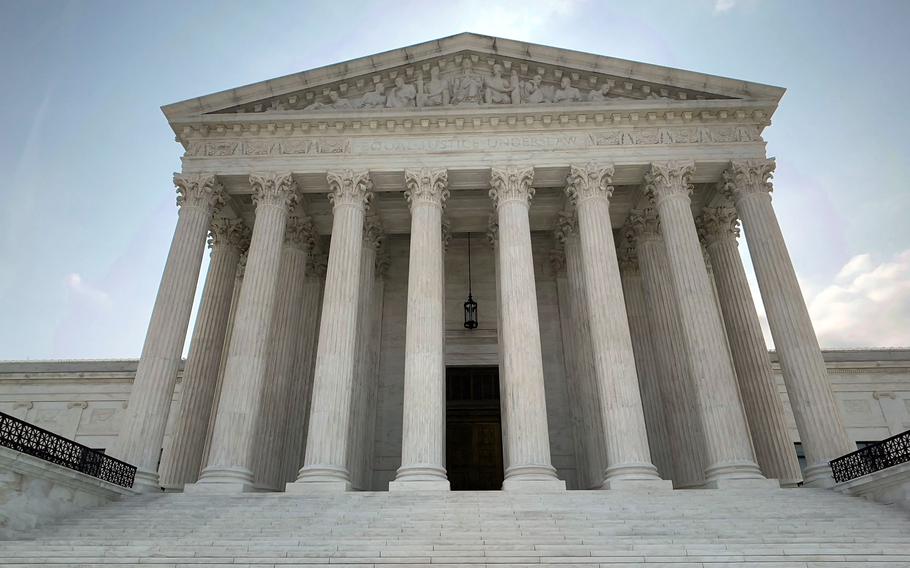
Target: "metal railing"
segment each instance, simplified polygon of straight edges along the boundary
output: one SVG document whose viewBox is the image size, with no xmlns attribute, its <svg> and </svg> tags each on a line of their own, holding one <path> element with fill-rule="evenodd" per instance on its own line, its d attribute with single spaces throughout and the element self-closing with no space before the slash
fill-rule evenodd
<svg viewBox="0 0 910 568">
<path fill-rule="evenodd" d="M 0 412 L 0 445 L 97 478 L 123 487 L 132 488 L 135 479 L 136 467 L 41 428 Z"/>
<path fill-rule="evenodd" d="M 847 481 L 906 462 L 910 461 L 910 430 L 904 432 L 830 461 L 834 479 L 838 483 Z"/>
</svg>

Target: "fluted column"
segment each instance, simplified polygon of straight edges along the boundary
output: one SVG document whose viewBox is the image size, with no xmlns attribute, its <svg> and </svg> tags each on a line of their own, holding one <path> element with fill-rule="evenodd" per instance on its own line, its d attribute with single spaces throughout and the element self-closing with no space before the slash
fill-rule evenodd
<svg viewBox="0 0 910 568">
<path fill-rule="evenodd" d="M 659 387 L 661 392 L 673 466 L 672 477 L 675 488 L 690 488 L 703 486 L 705 464 L 704 437 L 697 407 L 697 396 L 688 368 L 687 355 L 674 291 L 670 278 L 666 249 L 660 235 L 657 215 L 654 209 L 649 208 L 642 211 L 633 211 L 623 231 L 626 239 L 635 244 L 646 303 Z"/>
<path fill-rule="evenodd" d="M 363 230 L 363 247 L 361 257 L 359 275 L 359 296 L 357 314 L 356 356 L 352 392 L 351 419 L 349 425 L 349 438 L 346 463 L 351 477 L 352 488 L 356 490 L 368 490 L 367 479 L 368 460 L 365 455 L 368 437 L 373 429 L 368 419 L 369 410 L 373 400 L 370 395 L 374 381 L 375 369 L 370 366 L 373 332 L 372 322 L 374 310 L 376 275 L 376 259 L 385 237 L 378 214 L 371 207 L 366 214 Z"/>
<path fill-rule="evenodd" d="M 739 233 L 736 211 L 731 207 L 706 208 L 699 217 L 699 228 L 709 254 L 720 305 L 743 402 L 751 433 L 757 461 L 765 476 L 779 480 L 782 485 L 795 486 L 802 478 L 797 457 L 786 426 L 782 402 L 778 393 L 767 349 L 738 248 L 737 238 Z"/>
<path fill-rule="evenodd" d="M 130 395 L 127 411 L 112 455 L 137 467 L 135 489 L 146 493 L 161 490 L 157 467 L 176 382 L 178 368 L 189 322 L 207 234 L 214 212 L 224 204 L 223 191 L 213 174 L 183 175 L 175 174 L 174 179 L 178 194 L 177 203 L 180 208 L 177 222 Z"/>
<path fill-rule="evenodd" d="M 445 467 L 445 391 L 444 358 L 443 251 L 441 234 L 443 209 L 448 195 L 446 169 L 405 170 L 406 197 L 411 211 L 411 227 L 408 278 L 408 290 L 402 438 L 402 462 L 394 482 L 389 484 L 390 491 L 407 490 L 449 490 Z"/>
<path fill-rule="evenodd" d="M 565 489 L 565 482 L 557 479 L 555 469 L 551 464 L 538 313 L 529 219 L 529 205 L 535 190 L 531 187 L 534 168 L 493 168 L 491 174 L 491 188 L 490 195 L 498 214 L 499 236 L 499 268 L 502 274 L 501 289 L 505 379 L 508 383 L 505 406 L 509 431 L 508 443 L 510 464 L 505 472 L 503 490 L 524 490 L 533 491 Z"/>
<path fill-rule="evenodd" d="M 311 394 L 322 293 L 327 259 L 324 254 L 312 252 L 308 255 L 305 275 L 303 297 L 300 310 L 300 330 L 295 349 L 294 375 L 288 398 L 287 431 L 283 450 L 282 481 L 286 483 L 296 480 L 298 471 L 303 464 L 303 456 Z"/>
<path fill-rule="evenodd" d="M 171 489 L 181 489 L 186 484 L 197 480 L 202 461 L 208 426 L 212 412 L 217 381 L 223 353 L 238 265 L 242 249 L 248 246 L 249 231 L 240 220 L 218 217 L 213 220 L 210 230 L 209 246 L 213 249 L 183 377 L 183 389 L 178 408 L 173 437 L 163 453 L 160 468 L 162 486 Z"/>
<path fill-rule="evenodd" d="M 713 487 L 770 486 L 756 464 L 745 416 L 739 396 L 734 369 L 725 344 L 723 325 L 713 297 L 691 210 L 689 178 L 694 171 L 694 162 L 653 163 L 646 175 L 647 193 L 656 205 L 660 218 L 660 228 L 668 253 L 671 281 L 675 290 L 686 348 L 690 376 L 694 379 L 706 444 L 706 486 Z"/>
<path fill-rule="evenodd" d="M 643 284 L 634 243 L 624 237 L 618 244 L 617 250 L 619 258 L 620 273 L 633 349 L 652 460 L 662 478 L 672 481 L 673 475 L 672 459 L 658 372 L 652 339 L 653 334 L 649 322 Z"/>
<path fill-rule="evenodd" d="M 295 483 L 288 484 L 287 491 L 343 491 L 351 489 L 350 475 L 346 462 L 357 331 L 357 311 L 359 299 L 359 271 L 363 245 L 362 234 L 366 205 L 371 196 L 372 185 L 367 171 L 343 171 L 326 173 L 334 215 L 318 345 L 314 382 L 304 464 Z"/>
<path fill-rule="evenodd" d="M 295 350 L 302 327 L 301 313 L 303 298 L 307 257 L 314 244 L 313 227 L 309 218 L 292 215 L 287 221 L 279 268 L 277 289 L 269 337 L 268 358 L 254 440 L 256 466 L 254 472 L 257 488 L 264 490 L 282 490 L 286 482 L 280 474 L 283 447 L 288 418 L 288 402 L 293 383 L 296 379 L 294 365 L 296 358 Z"/>
<path fill-rule="evenodd" d="M 510 442 L 507 405 L 509 400 L 508 393 L 509 383 L 506 379 L 505 366 L 505 344 L 503 330 L 503 324 L 502 277 L 500 265 L 499 246 L 499 228 L 497 215 L 495 211 L 488 217 L 488 228 L 486 236 L 493 252 L 494 262 L 496 301 L 497 308 L 496 313 L 498 369 L 500 392 L 500 408 L 502 432 L 503 460 L 504 470 L 508 469 L 510 464 L 509 449 Z"/>
<path fill-rule="evenodd" d="M 605 450 L 605 432 L 597 389 L 590 329 L 590 321 L 576 214 L 574 210 L 561 212 L 557 219 L 557 237 L 564 243 L 567 276 L 570 292 L 572 318 L 575 329 L 575 359 L 578 365 L 579 379 L 578 386 L 581 399 L 580 411 L 582 415 L 587 467 L 585 477 L 586 483 L 584 489 L 601 488 L 604 471 L 607 466 Z"/>
<path fill-rule="evenodd" d="M 565 191 L 577 209 L 582 263 L 588 308 L 597 390 L 603 421 L 607 464 L 603 482 L 603 489 L 639 486 L 664 486 L 651 459 L 628 322 L 625 317 L 615 317 L 626 313 L 609 212 L 613 167 L 593 164 L 571 166 Z"/>
<path fill-rule="evenodd" d="M 297 203 L 297 188 L 292 176 L 288 174 L 250 175 L 256 214 L 243 285 L 240 294 L 214 425 L 208 462 L 195 485 L 187 486 L 187 491 L 211 491 L 240 492 L 253 490 L 254 445 L 256 422 L 261 409 L 263 384 L 266 379 L 270 332 L 274 312 L 282 248 L 288 213 Z"/>
<path fill-rule="evenodd" d="M 771 204 L 771 179 L 775 166 L 774 160 L 753 160 L 733 163 L 724 175 L 726 191 L 734 200 L 745 231 L 749 250 L 774 342 L 780 360 L 784 380 L 807 461 L 805 480 L 807 485 L 825 487 L 833 485 L 829 461 L 856 449 L 846 431 L 839 407 L 830 386 L 830 381 L 814 330 L 782 233 Z"/>
</svg>

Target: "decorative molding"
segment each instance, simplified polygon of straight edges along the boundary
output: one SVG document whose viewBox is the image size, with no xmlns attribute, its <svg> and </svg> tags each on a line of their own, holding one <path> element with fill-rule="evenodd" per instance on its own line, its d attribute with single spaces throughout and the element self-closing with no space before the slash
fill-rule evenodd
<svg viewBox="0 0 910 568">
<path fill-rule="evenodd" d="M 173 179 L 178 194 L 176 202 L 178 207 L 199 207 L 207 209 L 211 215 L 225 205 L 225 194 L 222 186 L 214 174 L 183 174 L 175 173 Z"/>
<path fill-rule="evenodd" d="M 724 239 L 732 239 L 734 243 L 740 235 L 739 221 L 736 209 L 728 206 L 722 206 L 720 207 L 704 207 L 700 215 L 696 220 L 696 225 L 699 235 L 705 244 L 707 246 Z"/>
<path fill-rule="evenodd" d="M 326 177 L 330 190 L 328 197 L 334 208 L 342 206 L 353 206 L 365 208 L 372 197 L 372 183 L 369 172 L 365 170 L 356 171 L 348 169 L 344 170 L 327 172 Z"/>
<path fill-rule="evenodd" d="M 509 167 L 505 168 L 491 168 L 490 188 L 489 195 L 497 209 L 504 203 L 515 201 L 528 206 L 535 193 L 535 189 L 532 186 L 534 171 L 533 167 L 520 168 L 516 167 Z"/>
<path fill-rule="evenodd" d="M 251 231 L 242 220 L 215 216 L 210 225 L 208 241 L 208 246 L 213 249 L 222 246 L 233 247 L 241 251 L 248 249 L 251 236 Z"/>
<path fill-rule="evenodd" d="M 695 170 L 694 160 L 659 162 L 652 163 L 645 175 L 645 191 L 652 203 L 659 204 L 665 199 L 673 197 L 683 197 L 688 198 L 693 189 L 690 179 Z"/>
<path fill-rule="evenodd" d="M 761 194 L 770 194 L 773 190 L 771 179 L 776 168 L 776 163 L 774 159 L 757 160 L 732 161 L 729 168 L 723 172 L 723 187 L 725 194 L 737 201 L 748 195 Z"/>
<path fill-rule="evenodd" d="M 416 204 L 426 204 L 444 208 L 449 195 L 447 172 L 446 168 L 422 168 L 418 169 L 406 169 L 404 173 L 406 189 L 404 195 L 411 211 Z"/>
<path fill-rule="evenodd" d="M 255 206 L 265 205 L 274 206 L 285 206 L 290 213 L 296 206 L 299 198 L 297 191 L 297 185 L 291 173 L 269 173 L 267 174 L 250 174 L 249 179 L 253 191 L 252 199 Z"/>
<path fill-rule="evenodd" d="M 613 164 L 599 164 L 589 163 L 584 165 L 570 164 L 570 174 L 567 177 L 565 191 L 571 203 L 576 206 L 589 199 L 596 198 L 610 199 L 613 193 L 612 178 L 614 170 Z"/>
</svg>

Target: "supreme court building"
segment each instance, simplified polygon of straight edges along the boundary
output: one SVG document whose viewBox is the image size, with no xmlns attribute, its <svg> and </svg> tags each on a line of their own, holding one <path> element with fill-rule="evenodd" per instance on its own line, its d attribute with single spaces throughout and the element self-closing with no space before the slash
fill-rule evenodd
<svg viewBox="0 0 910 568">
<path fill-rule="evenodd" d="M 773 164 L 762 136 L 784 92 L 783 88 L 467 33 L 171 104 L 162 109 L 185 152 L 175 180 L 179 216 L 119 436 L 109 453 L 138 467 L 137 488 L 200 492 L 497 489 L 509 490 L 730 488 L 833 484 L 828 461 L 853 450 L 773 207 Z M 740 254 L 739 240 L 745 238 L 769 323 L 790 408 L 781 399 Z M 206 245 L 212 254 L 195 326 L 188 328 Z M 172 407 L 186 334 L 193 334 L 177 404 Z M 802 473 L 787 424 L 791 412 L 807 462 Z"/>
</svg>

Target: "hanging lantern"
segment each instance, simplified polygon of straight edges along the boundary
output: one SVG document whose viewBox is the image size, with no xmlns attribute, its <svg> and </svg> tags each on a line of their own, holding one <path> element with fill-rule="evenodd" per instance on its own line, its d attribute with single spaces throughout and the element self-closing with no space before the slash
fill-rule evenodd
<svg viewBox="0 0 910 568">
<path fill-rule="evenodd" d="M 468 329 L 474 329 L 478 327 L 477 314 L 477 305 L 472 296 L 471 262 L 471 250 L 470 233 L 468 233 L 468 297 L 464 304 L 464 327 Z"/>
</svg>

